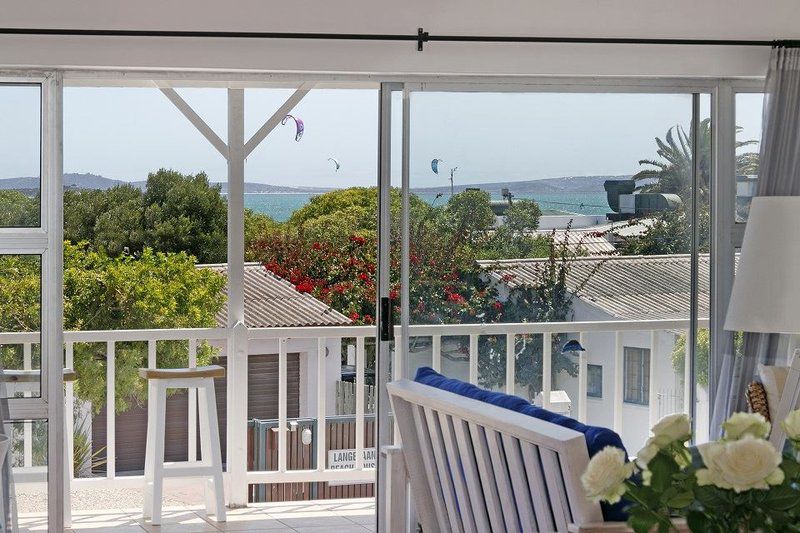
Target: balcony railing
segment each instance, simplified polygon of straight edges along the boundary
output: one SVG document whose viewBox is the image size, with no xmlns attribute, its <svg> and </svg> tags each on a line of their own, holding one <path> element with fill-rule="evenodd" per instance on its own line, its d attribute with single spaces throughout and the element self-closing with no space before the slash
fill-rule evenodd
<svg viewBox="0 0 800 533">
<path fill-rule="evenodd" d="M 244 481 L 248 484 L 309 482 L 362 482 L 374 479 L 374 469 L 364 465 L 366 340 L 375 340 L 375 326 L 346 326 L 342 327 L 256 328 L 246 330 L 248 342 L 269 341 L 278 356 L 277 470 L 249 471 Z M 326 438 L 326 431 L 315 430 L 315 469 L 293 471 L 287 463 L 287 432 L 291 431 L 288 413 L 288 343 L 296 340 L 316 341 L 316 353 L 307 353 L 309 366 L 316 364 L 315 403 L 318 422 L 333 414 L 335 405 L 328 406 L 326 391 L 331 377 L 326 370 L 326 351 L 329 341 L 348 339 L 355 344 L 355 465 L 351 468 L 328 468 Z M 689 330 L 688 320 L 605 321 L 583 322 L 432 325 L 416 325 L 409 328 L 410 338 L 429 337 L 433 369 L 442 369 L 442 338 L 461 337 L 468 339 L 467 363 L 469 380 L 478 384 L 478 346 L 481 336 L 505 336 L 507 353 L 514 353 L 515 337 L 525 335 L 542 335 L 542 389 L 543 407 L 549 407 L 552 389 L 552 336 L 558 334 L 577 335 L 582 344 L 586 345 L 587 336 L 596 333 L 613 334 L 614 346 L 606 360 L 614 366 L 611 404 L 614 428 L 620 430 L 623 424 L 624 334 L 631 332 L 649 334 L 651 352 L 649 402 L 649 421 L 653 423 L 659 414 L 658 387 L 651 385 L 656 383 L 656 359 L 671 355 L 659 352 L 658 332 L 680 333 Z M 189 365 L 195 365 L 198 343 L 207 342 L 220 348 L 220 356 L 225 356 L 225 342 L 231 332 L 223 327 L 205 329 L 65 331 L 65 367 L 72 367 L 75 343 L 105 343 L 106 389 L 107 466 L 104 476 L 73 479 L 73 487 L 106 482 L 127 486 L 141 486 L 142 476 L 133 475 L 117 476 L 115 464 L 117 446 L 115 413 L 116 395 L 115 379 L 116 347 L 117 343 L 136 342 L 147 343 L 147 365 L 154 368 L 159 364 L 157 345 L 159 341 L 184 341 L 188 343 Z M 579 352 L 577 364 L 577 420 L 587 421 L 587 373 L 588 352 Z M 33 346 L 39 342 L 39 333 L 0 333 L 0 345 L 21 345 L 24 354 L 25 370 L 30 369 Z M 187 443 L 190 461 L 196 459 L 197 426 L 197 402 L 190 394 L 188 415 L 189 439 Z M 73 414 L 76 401 L 72 383 L 66 383 L 65 392 L 67 417 L 65 430 L 68 437 L 68 454 L 72 454 Z M 27 421 L 23 437 L 22 468 L 17 469 L 19 474 L 36 470 L 32 463 L 33 434 Z M 516 382 L 515 357 L 505 357 L 505 391 L 513 393 Z M 232 406 L 247 405 L 246 397 L 228 403 L 228 418 L 245 415 L 238 411 Z M 396 372 L 394 378 L 401 377 L 403 354 L 395 350 L 392 367 Z M 697 327 L 708 328 L 708 319 L 700 319 Z M 235 389 L 227 391 L 230 398 L 245 391 Z M 395 338 L 400 339 L 400 327 Z"/>
</svg>

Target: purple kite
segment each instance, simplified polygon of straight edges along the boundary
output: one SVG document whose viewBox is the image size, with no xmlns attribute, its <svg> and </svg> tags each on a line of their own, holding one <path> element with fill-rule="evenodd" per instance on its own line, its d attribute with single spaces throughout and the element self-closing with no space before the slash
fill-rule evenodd
<svg viewBox="0 0 800 533">
<path fill-rule="evenodd" d="M 299 142 L 303 135 L 304 131 L 304 124 L 302 120 L 288 113 L 281 121 L 281 125 L 285 125 L 290 117 L 294 121 L 296 126 L 296 130 L 295 141 Z"/>
</svg>

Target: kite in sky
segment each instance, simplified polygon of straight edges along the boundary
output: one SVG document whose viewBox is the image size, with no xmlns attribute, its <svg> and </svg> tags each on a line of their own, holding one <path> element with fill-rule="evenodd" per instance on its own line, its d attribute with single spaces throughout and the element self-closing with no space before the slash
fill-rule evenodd
<svg viewBox="0 0 800 533">
<path fill-rule="evenodd" d="M 431 161 L 431 168 L 434 173 L 437 174 L 439 173 L 439 169 L 438 166 L 440 162 L 444 162 L 444 160 L 436 158 Z"/>
<path fill-rule="evenodd" d="M 295 140 L 299 142 L 303 135 L 304 131 L 304 124 L 302 120 L 288 113 L 281 121 L 281 125 L 285 125 L 290 117 L 294 122 L 296 127 L 296 131 Z"/>
<path fill-rule="evenodd" d="M 339 162 L 336 158 L 330 157 L 329 156 L 328 161 L 334 162 L 333 163 L 335 166 L 335 170 L 337 173 L 340 168 L 340 164 Z"/>
</svg>

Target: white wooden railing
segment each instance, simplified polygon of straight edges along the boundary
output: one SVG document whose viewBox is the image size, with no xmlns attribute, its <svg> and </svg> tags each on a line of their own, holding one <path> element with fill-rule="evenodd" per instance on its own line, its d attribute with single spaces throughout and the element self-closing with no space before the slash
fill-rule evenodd
<svg viewBox="0 0 800 533">
<path fill-rule="evenodd" d="M 374 469 L 365 467 L 363 460 L 365 407 L 365 340 L 375 338 L 375 326 L 344 326 L 340 327 L 279 328 L 252 328 L 247 330 L 247 341 L 274 341 L 277 345 L 279 368 L 278 413 L 278 468 L 274 471 L 248 471 L 244 483 L 268 483 L 334 481 L 363 481 L 374 477 Z M 656 360 L 669 354 L 659 354 L 658 333 L 687 331 L 689 320 L 647 320 L 637 321 L 432 325 L 416 325 L 409 328 L 410 337 L 427 337 L 431 339 L 432 366 L 439 371 L 442 367 L 442 337 L 464 337 L 469 339 L 468 362 L 469 381 L 478 382 L 478 343 L 481 336 L 506 336 L 506 353 L 514 353 L 516 336 L 542 334 L 543 406 L 548 407 L 552 388 L 552 336 L 561 333 L 577 334 L 582 344 L 586 345 L 586 334 L 597 333 L 613 334 L 615 339 L 613 353 L 614 370 L 612 408 L 614 429 L 622 428 L 623 394 L 623 335 L 628 332 L 649 332 L 651 354 L 649 407 L 651 422 L 658 414 Z M 107 468 L 104 479 L 109 482 L 134 486 L 141 483 L 141 476 L 118 476 L 115 470 L 116 448 L 115 413 L 116 393 L 115 380 L 116 344 L 123 342 L 143 342 L 148 346 L 148 366 L 155 368 L 158 363 L 157 342 L 162 341 L 184 341 L 188 343 L 189 365 L 196 364 L 197 344 L 206 341 L 221 348 L 220 355 L 224 357 L 224 346 L 230 330 L 223 328 L 199 329 L 84 331 L 65 331 L 65 367 L 72 367 L 75 343 L 105 343 L 106 366 Z M 356 463 L 353 469 L 329 469 L 327 463 L 326 433 L 322 414 L 327 413 L 326 390 L 329 377 L 325 365 L 328 340 L 354 339 L 356 347 L 355 408 L 356 429 L 355 434 Z M 287 464 L 288 398 L 288 342 L 296 340 L 316 340 L 316 354 L 309 354 L 309 362 L 317 361 L 316 404 L 317 419 L 323 421 L 316 434 L 316 470 L 291 470 Z M 587 370 L 588 352 L 580 352 L 578 362 L 578 420 L 587 421 Z M 25 363 L 28 367 L 33 345 L 39 343 L 39 333 L 0 333 L 0 346 L 22 345 Z M 67 415 L 65 430 L 71 445 L 74 423 L 72 416 L 75 400 L 72 382 L 65 384 Z M 515 357 L 506 357 L 505 389 L 513 393 L 516 382 Z M 25 425 L 23 470 L 32 467 L 32 432 Z M 196 425 L 189 423 L 189 457 L 193 460 L 196 449 Z M 402 378 L 402 352 L 395 350 L 394 379 Z M 189 399 L 189 421 L 196 420 L 196 399 Z M 74 484 L 97 483 L 97 478 L 73 480 Z M 701 319 L 697 325 L 701 328 L 708 328 L 708 319 Z M 228 417 L 247 415 L 231 411 L 230 401 Z M 245 392 L 246 386 L 233 394 Z M 400 339 L 399 326 L 395 338 Z"/>
</svg>

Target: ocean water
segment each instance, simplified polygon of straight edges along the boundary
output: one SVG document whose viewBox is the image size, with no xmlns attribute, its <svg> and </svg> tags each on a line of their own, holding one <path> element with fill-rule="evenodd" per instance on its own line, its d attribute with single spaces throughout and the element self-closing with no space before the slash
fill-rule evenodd
<svg viewBox="0 0 800 533">
<path fill-rule="evenodd" d="M 555 214 L 559 212 L 566 212 L 590 215 L 603 215 L 610 211 L 604 191 L 599 193 L 586 193 L 529 195 L 521 194 L 516 198 L 531 198 L 538 202 L 544 214 Z M 245 207 L 259 213 L 267 214 L 275 220 L 281 222 L 288 220 L 292 212 L 308 203 L 313 194 L 309 193 L 290 193 L 288 194 L 245 194 L 244 201 Z M 446 202 L 446 195 L 438 199 L 435 198 L 435 194 L 419 194 L 419 196 L 430 203 L 435 203 L 439 205 Z M 491 198 L 495 200 L 501 200 L 500 196 Z"/>
</svg>

